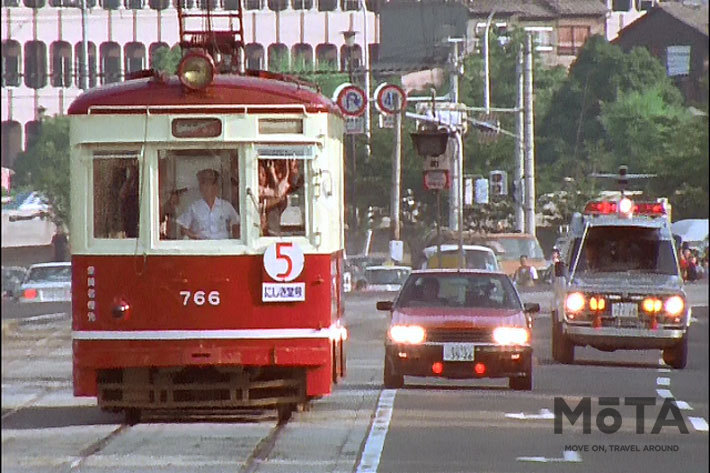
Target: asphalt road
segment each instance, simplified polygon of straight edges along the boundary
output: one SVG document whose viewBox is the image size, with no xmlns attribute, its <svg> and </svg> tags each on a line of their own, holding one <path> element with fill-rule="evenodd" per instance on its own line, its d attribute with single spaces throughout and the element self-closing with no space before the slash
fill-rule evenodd
<svg viewBox="0 0 710 473">
<path fill-rule="evenodd" d="M 540 302 L 543 310 L 534 325 L 534 391 L 510 392 L 504 379 L 472 381 L 407 378 L 404 389 L 383 391 L 381 383 L 387 315 L 374 309 L 375 301 L 385 295 L 349 295 L 346 301 L 348 333 L 348 377 L 336 387 L 332 395 L 313 402 L 308 411 L 295 413 L 290 422 L 278 429 L 272 412 L 265 412 L 261 418 L 221 422 L 168 422 L 157 420 L 133 426 L 122 425 L 120 415 L 99 412 L 93 399 L 72 397 L 70 317 L 61 315 L 3 320 L 2 367 L 2 470 L 13 472 L 243 472 L 302 473 L 370 471 L 389 472 L 655 472 L 708 470 L 708 336 L 707 285 L 696 285 L 689 290 L 695 318 L 691 326 L 690 361 L 686 370 L 669 370 L 659 359 L 660 351 L 608 353 L 577 347 L 575 366 L 552 363 L 549 350 L 549 292 L 524 293 L 525 301 Z M 583 433 L 580 419 L 573 425 L 564 420 L 562 434 L 554 433 L 553 399 L 560 396 L 572 407 L 585 396 L 591 396 L 591 433 Z M 621 397 L 622 428 L 614 434 L 603 434 L 597 429 L 598 397 Z M 664 426 L 658 434 L 650 434 L 664 397 L 674 396 L 688 434 L 681 434 L 676 426 Z M 657 405 L 646 408 L 643 434 L 636 433 L 635 408 L 623 405 L 625 396 L 652 397 Z M 670 451 L 644 452 L 648 445 Z"/>
</svg>

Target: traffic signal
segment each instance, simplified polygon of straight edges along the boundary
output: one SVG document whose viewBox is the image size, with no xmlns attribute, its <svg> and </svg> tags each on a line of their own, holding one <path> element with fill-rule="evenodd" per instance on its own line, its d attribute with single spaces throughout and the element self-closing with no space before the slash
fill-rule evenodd
<svg viewBox="0 0 710 473">
<path fill-rule="evenodd" d="M 498 170 L 490 171 L 489 175 L 490 195 L 508 195 L 507 175 L 507 171 Z"/>
</svg>

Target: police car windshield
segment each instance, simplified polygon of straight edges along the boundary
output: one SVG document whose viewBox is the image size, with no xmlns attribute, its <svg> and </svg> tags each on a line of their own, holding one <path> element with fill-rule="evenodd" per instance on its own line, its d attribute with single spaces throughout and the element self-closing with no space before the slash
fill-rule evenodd
<svg viewBox="0 0 710 473">
<path fill-rule="evenodd" d="M 677 274 L 677 266 L 671 240 L 661 240 L 658 229 L 627 226 L 599 226 L 590 228 L 580 251 L 575 272 L 579 274 L 610 272 L 623 272 L 638 271 L 672 275 Z"/>
<path fill-rule="evenodd" d="M 505 275 L 480 273 L 482 274 L 419 274 L 411 275 L 404 287 L 397 301 L 397 307 L 444 307 L 509 309 L 522 310 L 519 298 L 509 278 Z"/>
</svg>

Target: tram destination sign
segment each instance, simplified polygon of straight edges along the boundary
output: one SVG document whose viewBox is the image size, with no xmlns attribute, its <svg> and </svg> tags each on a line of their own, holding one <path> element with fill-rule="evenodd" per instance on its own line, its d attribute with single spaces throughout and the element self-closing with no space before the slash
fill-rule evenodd
<svg viewBox="0 0 710 473">
<path fill-rule="evenodd" d="M 177 118 L 172 120 L 172 133 L 175 138 L 208 138 L 220 136 L 222 132 L 222 121 L 218 118 Z"/>
</svg>

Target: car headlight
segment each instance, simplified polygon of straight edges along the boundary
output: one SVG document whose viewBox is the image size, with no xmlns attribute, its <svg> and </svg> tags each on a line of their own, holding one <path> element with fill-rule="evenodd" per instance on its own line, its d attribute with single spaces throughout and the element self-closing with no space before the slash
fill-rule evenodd
<svg viewBox="0 0 710 473">
<path fill-rule="evenodd" d="M 522 345 L 527 343 L 529 339 L 529 331 L 523 328 L 511 327 L 498 327 L 493 332 L 493 338 L 496 343 L 502 345 Z"/>
<path fill-rule="evenodd" d="M 421 326 L 413 325 L 393 325 L 389 331 L 389 335 L 392 341 L 397 343 L 418 344 L 424 341 L 426 334 L 425 330 Z"/>
<path fill-rule="evenodd" d="M 669 315 L 674 316 L 681 314 L 685 307 L 685 303 L 682 297 L 676 295 L 672 296 L 665 301 L 664 308 Z"/>
<path fill-rule="evenodd" d="M 566 309 L 570 312 L 575 312 L 573 313 L 580 312 L 584 308 L 585 304 L 585 298 L 583 294 L 578 292 L 568 294 L 565 301 L 565 305 Z"/>
</svg>

